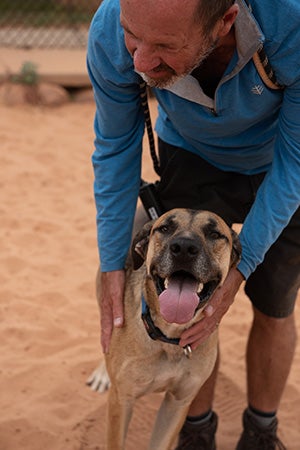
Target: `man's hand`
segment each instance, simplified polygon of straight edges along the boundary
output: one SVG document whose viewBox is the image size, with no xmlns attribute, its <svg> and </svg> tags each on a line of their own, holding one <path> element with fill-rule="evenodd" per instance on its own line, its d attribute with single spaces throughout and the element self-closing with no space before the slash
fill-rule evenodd
<svg viewBox="0 0 300 450">
<path fill-rule="evenodd" d="M 104 354 L 108 352 L 112 331 L 114 327 L 122 327 L 124 322 L 124 310 L 123 305 L 125 281 L 125 274 L 124 270 L 116 270 L 118 271 L 104 272 L 101 273 L 100 302 L 101 326 L 101 343 Z"/>
<path fill-rule="evenodd" d="M 203 311 L 205 316 L 201 321 L 182 333 L 181 337 L 180 344 L 183 347 L 189 344 L 193 350 L 210 335 L 218 326 L 223 316 L 227 311 L 233 302 L 236 294 L 241 284 L 244 280 L 243 275 L 235 268 L 230 270 L 223 284 L 213 295 L 207 306 Z"/>
</svg>

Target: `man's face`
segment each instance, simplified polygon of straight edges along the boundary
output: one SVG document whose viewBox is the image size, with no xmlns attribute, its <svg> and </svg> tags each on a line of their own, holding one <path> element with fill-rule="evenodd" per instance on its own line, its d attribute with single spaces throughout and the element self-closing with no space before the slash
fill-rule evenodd
<svg viewBox="0 0 300 450">
<path fill-rule="evenodd" d="M 217 42 L 217 37 L 210 34 L 205 36 L 201 26 L 197 24 L 194 18 L 196 5 L 198 0 L 175 0 L 171 2 L 163 0 L 158 0 L 154 2 L 150 0 L 121 0 L 121 23 L 124 29 L 125 45 L 133 58 L 135 70 L 140 73 L 146 82 L 153 87 L 163 88 L 172 84 L 178 79 L 188 74 L 203 61 L 215 47 Z"/>
</svg>

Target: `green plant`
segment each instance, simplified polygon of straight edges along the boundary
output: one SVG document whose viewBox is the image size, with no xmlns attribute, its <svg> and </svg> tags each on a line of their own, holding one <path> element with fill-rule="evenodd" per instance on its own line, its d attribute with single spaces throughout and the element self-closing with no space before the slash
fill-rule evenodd
<svg viewBox="0 0 300 450">
<path fill-rule="evenodd" d="M 21 68 L 19 73 L 13 76 L 12 76 L 11 80 L 16 83 L 23 84 L 29 86 L 33 86 L 37 85 L 39 77 L 39 76 L 37 72 L 37 67 L 34 63 L 30 62 L 24 62 Z"/>
</svg>

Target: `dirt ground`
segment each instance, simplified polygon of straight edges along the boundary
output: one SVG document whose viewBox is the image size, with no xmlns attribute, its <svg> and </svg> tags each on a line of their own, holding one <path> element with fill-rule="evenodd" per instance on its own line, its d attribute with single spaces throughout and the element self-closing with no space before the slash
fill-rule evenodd
<svg viewBox="0 0 300 450">
<path fill-rule="evenodd" d="M 94 289 L 94 281 L 98 260 L 96 240 L 92 165 L 94 104 L 90 102 L 81 104 L 70 103 L 56 108 L 45 108 L 33 106 L 1 107 L 0 148 L 0 216 L 1 267 L 0 276 L 0 322 L 1 344 L 0 384 L 1 388 L 0 450 L 104 450 L 105 408 L 107 396 L 94 393 L 84 383 L 102 356 L 99 341 L 99 321 Z M 220 421 L 217 436 L 218 450 L 233 450 L 241 430 L 241 414 L 246 404 L 245 367 L 244 359 L 247 333 L 251 322 L 251 306 L 241 289 L 234 304 L 220 326 L 220 337 L 222 357 L 215 406 Z M 279 434 L 290 450 L 300 450 L 300 350 L 299 345 L 279 413 L 280 424 Z M 160 401 L 160 395 L 151 395 L 138 401 L 130 428 L 127 450 L 144 450 L 156 409 Z M 146 179 L 154 178 L 147 151 L 144 156 L 143 172 Z M 299 328 L 300 310 L 298 305 L 296 313 Z"/>
</svg>

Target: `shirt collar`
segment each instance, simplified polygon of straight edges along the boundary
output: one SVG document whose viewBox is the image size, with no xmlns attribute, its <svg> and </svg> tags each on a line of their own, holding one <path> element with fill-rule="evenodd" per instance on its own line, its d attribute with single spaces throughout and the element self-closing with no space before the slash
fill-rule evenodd
<svg viewBox="0 0 300 450">
<path fill-rule="evenodd" d="M 265 39 L 262 31 L 244 0 L 237 0 L 237 4 L 239 5 L 239 11 L 235 23 L 235 28 L 237 48 L 237 60 L 235 65 L 231 71 L 223 77 L 223 82 L 232 77 L 244 67 L 249 61 Z M 181 97 L 194 102 L 199 103 L 210 108 L 214 106 L 214 101 L 210 97 L 206 96 L 199 85 L 198 82 L 192 75 L 188 75 L 183 78 L 175 82 L 172 86 L 165 88 L 167 90 Z"/>
</svg>

